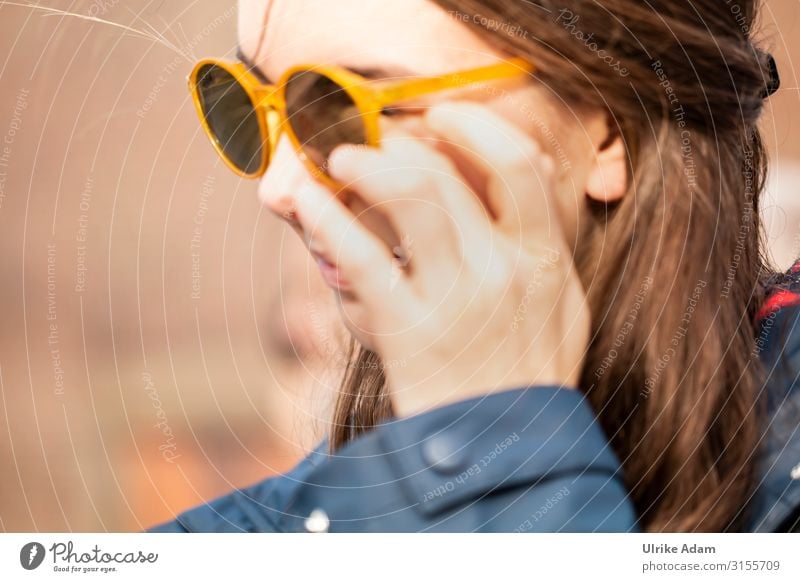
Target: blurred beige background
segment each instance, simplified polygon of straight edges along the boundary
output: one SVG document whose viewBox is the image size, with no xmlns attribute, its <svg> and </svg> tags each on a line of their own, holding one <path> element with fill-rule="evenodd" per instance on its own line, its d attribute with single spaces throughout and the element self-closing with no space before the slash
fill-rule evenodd
<svg viewBox="0 0 800 582">
<path fill-rule="evenodd" d="M 201 501 L 290 468 L 324 431 L 336 369 L 321 375 L 318 356 L 334 351 L 337 329 L 328 329 L 333 309 L 328 292 L 295 236 L 256 202 L 255 183 L 239 180 L 219 163 L 199 125 L 184 82 L 195 55 L 231 55 L 235 49 L 235 2 L 97 0 L 93 2 L 51 2 L 51 6 L 124 24 L 147 34 L 19 6 L 0 5 L 0 197 L 0 262 L 2 266 L 0 345 L 0 530 L 137 530 L 167 518 Z"/>
<path fill-rule="evenodd" d="M 138 531 L 202 501 L 289 468 L 323 434 L 340 370 L 325 365 L 344 338 L 329 294 L 293 233 L 257 203 L 255 183 L 237 179 L 221 165 L 200 130 L 184 81 L 195 56 L 234 56 L 236 18 L 233 1 L 143 0 L 50 1 L 38 4 L 119 23 L 111 25 L 0 0 L 0 262 L 2 266 L 0 344 L 0 531 Z M 783 84 L 764 114 L 764 131 L 774 161 L 764 210 L 775 261 L 785 267 L 800 253 L 800 199 L 794 190 L 800 178 L 800 120 L 794 64 L 800 56 L 800 2 L 796 0 L 768 0 L 761 29 L 779 64 Z"/>
</svg>

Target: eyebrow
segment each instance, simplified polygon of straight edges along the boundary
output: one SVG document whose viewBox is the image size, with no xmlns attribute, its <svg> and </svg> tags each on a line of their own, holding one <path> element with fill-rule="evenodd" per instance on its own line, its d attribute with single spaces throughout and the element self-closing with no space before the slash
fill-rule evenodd
<svg viewBox="0 0 800 582">
<path fill-rule="evenodd" d="M 345 68 L 367 79 L 374 80 L 403 78 L 404 77 L 419 77 L 419 75 L 414 73 L 407 69 L 397 66 L 389 68 L 377 67 L 363 68 L 341 65 Z M 236 58 L 241 62 L 263 82 L 267 84 L 276 84 L 264 74 L 263 70 L 244 54 L 241 47 L 237 47 Z"/>
</svg>

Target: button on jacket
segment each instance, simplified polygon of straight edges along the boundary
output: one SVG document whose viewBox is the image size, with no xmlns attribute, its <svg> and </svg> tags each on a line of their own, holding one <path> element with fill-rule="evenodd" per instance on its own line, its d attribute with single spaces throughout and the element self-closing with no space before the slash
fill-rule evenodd
<svg viewBox="0 0 800 582">
<path fill-rule="evenodd" d="M 389 419 L 329 456 L 325 439 L 290 472 L 231 493 L 178 515 L 176 519 L 147 530 L 153 532 L 616 532 L 638 531 L 636 513 L 627 495 L 619 463 L 586 398 L 578 391 L 555 386 L 524 387 L 459 402 L 411 417 Z M 766 387 L 769 411 L 758 489 L 750 507 L 750 531 L 795 531 L 800 514 L 800 392 L 800 332 L 800 295 L 780 305 L 762 320 L 758 347 L 768 375 Z"/>
</svg>

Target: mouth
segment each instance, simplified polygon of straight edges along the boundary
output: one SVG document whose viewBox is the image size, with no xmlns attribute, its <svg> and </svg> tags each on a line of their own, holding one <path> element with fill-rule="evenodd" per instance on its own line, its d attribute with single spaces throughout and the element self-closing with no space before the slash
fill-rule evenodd
<svg viewBox="0 0 800 582">
<path fill-rule="evenodd" d="M 288 220 L 290 225 L 305 243 L 308 250 L 316 263 L 325 282 L 328 286 L 343 293 L 350 293 L 351 287 L 349 283 L 340 272 L 335 263 L 320 251 L 315 249 L 300 221 L 293 213 Z"/>
<path fill-rule="evenodd" d="M 301 217 L 294 217 L 297 231 L 314 259 L 326 284 L 333 289 L 339 291 L 342 298 L 350 298 L 355 294 L 352 285 L 337 266 L 336 262 L 321 248 L 315 244 L 312 235 L 303 227 Z M 380 213 L 373 211 L 357 196 L 353 196 L 350 200 L 348 207 L 353 214 L 358 217 L 362 225 L 376 234 L 392 249 L 392 253 L 395 259 L 403 260 L 397 251 L 400 247 L 400 239 L 396 234 L 388 220 Z"/>
<path fill-rule="evenodd" d="M 346 292 L 351 290 L 351 285 L 339 270 L 336 264 L 323 255 L 311 249 L 310 251 L 316 262 L 322 276 L 328 286 L 339 291 Z"/>
</svg>

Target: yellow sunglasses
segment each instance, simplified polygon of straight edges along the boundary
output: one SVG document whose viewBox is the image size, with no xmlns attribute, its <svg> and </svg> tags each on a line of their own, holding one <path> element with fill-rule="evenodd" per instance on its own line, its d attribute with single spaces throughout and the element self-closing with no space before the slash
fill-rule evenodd
<svg viewBox="0 0 800 582">
<path fill-rule="evenodd" d="M 496 80 L 532 73 L 534 67 L 523 59 L 516 58 L 491 65 L 438 76 L 399 81 L 370 80 L 347 69 L 336 66 L 300 65 L 287 70 L 276 85 L 263 84 L 244 62 L 228 63 L 214 59 L 202 59 L 194 67 L 188 79 L 190 91 L 202 124 L 213 145 L 226 164 L 238 175 L 248 178 L 259 178 L 267 169 L 281 132 L 285 130 L 301 159 L 315 178 L 334 186 L 336 182 L 327 174 L 327 160 L 333 149 L 342 144 L 378 146 L 380 142 L 380 115 L 393 105 L 429 94 L 492 80 Z"/>
</svg>

